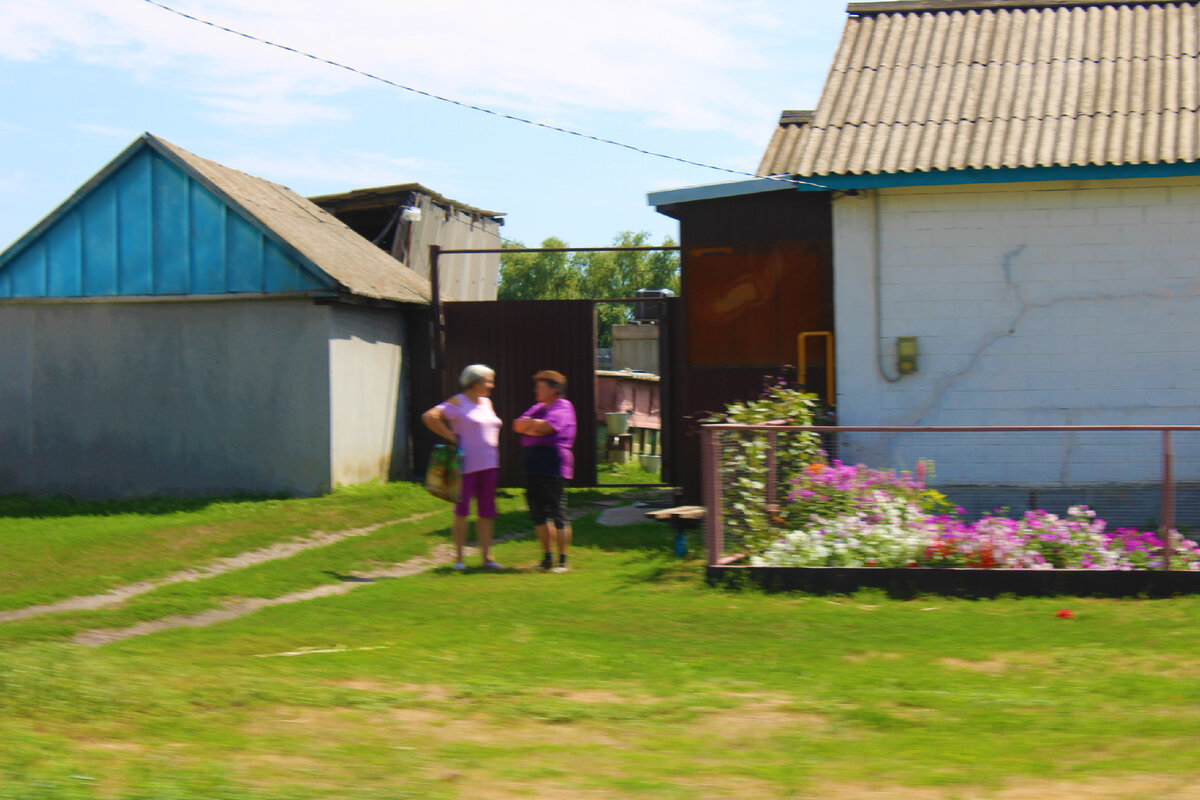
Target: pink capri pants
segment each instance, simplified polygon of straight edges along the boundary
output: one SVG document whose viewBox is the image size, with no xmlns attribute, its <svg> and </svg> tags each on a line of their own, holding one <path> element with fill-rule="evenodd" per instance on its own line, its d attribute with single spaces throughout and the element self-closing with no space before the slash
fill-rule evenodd
<svg viewBox="0 0 1200 800">
<path fill-rule="evenodd" d="M 497 514 L 495 503 L 495 498 L 498 481 L 499 468 L 492 468 L 463 474 L 460 498 L 454 508 L 454 515 L 462 517 L 469 517 L 471 499 L 475 498 L 477 518 L 495 518 Z"/>
</svg>

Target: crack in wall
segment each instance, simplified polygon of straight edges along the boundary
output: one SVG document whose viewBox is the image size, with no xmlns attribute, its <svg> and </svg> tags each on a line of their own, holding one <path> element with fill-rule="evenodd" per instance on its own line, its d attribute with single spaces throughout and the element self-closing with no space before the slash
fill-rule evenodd
<svg viewBox="0 0 1200 800">
<path fill-rule="evenodd" d="M 1150 292 L 1137 292 L 1126 294 L 1092 294 L 1060 297 L 1038 302 L 1029 302 L 1021 283 L 1013 274 L 1016 261 L 1027 248 L 1027 244 L 1023 243 L 1002 254 L 1000 265 L 1006 284 L 1020 307 L 1009 322 L 985 334 L 963 368 L 955 372 L 937 378 L 927 400 L 905 414 L 897 424 L 908 426 L 921 424 L 935 411 L 940 410 L 944 394 L 955 385 L 975 371 L 979 362 L 989 349 L 999 340 L 1014 336 L 1031 313 L 1064 304 L 1077 303 L 1111 302 L 1138 299 L 1173 299 L 1183 297 L 1183 293 L 1167 289 Z"/>
</svg>

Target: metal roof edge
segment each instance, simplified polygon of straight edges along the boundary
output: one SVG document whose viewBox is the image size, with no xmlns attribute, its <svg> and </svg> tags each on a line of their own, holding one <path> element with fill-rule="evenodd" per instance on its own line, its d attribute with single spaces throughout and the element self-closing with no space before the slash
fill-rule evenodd
<svg viewBox="0 0 1200 800">
<path fill-rule="evenodd" d="M 93 304 L 192 303 L 264 301 L 303 299 L 308 300 L 336 299 L 339 295 L 335 290 L 301 290 L 284 292 L 229 292 L 213 294 L 116 295 L 64 296 L 32 297 L 0 297 L 0 305 L 6 306 L 23 305 L 72 305 Z"/>
<path fill-rule="evenodd" d="M 754 179 L 703 185 L 647 193 L 648 205 L 657 206 L 700 200 L 714 199 L 798 188 L 797 185 L 785 180 L 764 177 Z M 801 187 L 805 190 L 818 190 L 815 186 Z"/>
<path fill-rule="evenodd" d="M 870 189 L 1005 183 L 1040 182 L 1068 180 L 1106 180 L 1196 176 L 1200 175 L 1200 161 L 1174 163 L 1082 165 L 875 174 L 799 176 L 799 182 L 793 184 L 777 180 L 761 179 L 690 187 L 647 194 L 649 205 L 660 206 L 789 189 L 805 192 L 822 191 L 849 191 Z"/>
<path fill-rule="evenodd" d="M 1200 175 L 1200 161 L 1189 162 L 1126 164 L 1100 164 L 960 170 L 950 171 L 847 175 L 812 176 L 834 190 L 845 191 L 861 189 L 1005 183 L 1039 182 L 1069 180 L 1105 180 L 1172 177 Z M 799 191 L 813 191 L 811 186 L 796 186 Z"/>
</svg>

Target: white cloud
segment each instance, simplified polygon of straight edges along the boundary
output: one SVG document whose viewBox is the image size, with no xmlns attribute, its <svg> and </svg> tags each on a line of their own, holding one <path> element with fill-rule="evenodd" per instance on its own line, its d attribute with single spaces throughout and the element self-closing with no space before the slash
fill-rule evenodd
<svg viewBox="0 0 1200 800">
<path fill-rule="evenodd" d="M 757 143 L 765 136 L 759 125 L 745 122 L 776 111 L 789 88 L 779 86 L 761 46 L 779 39 L 787 26 L 764 0 L 595 0 L 586 4 L 556 0 L 460 0 L 426 3 L 385 0 L 292 0 L 286 5 L 270 0 L 168 0 L 183 11 L 361 69 L 411 87 L 523 115 L 571 117 L 573 110 L 634 113 L 646 124 L 680 130 L 727 130 Z M 109 0 L 64 0 L 53 4 L 0 0 L 0 58 L 23 60 L 69 57 L 128 69 L 144 81 L 168 82 L 207 105 L 223 124 L 286 125 L 343 118 L 335 96 L 351 88 L 368 85 L 366 78 L 180 18 L 145 2 L 114 3 Z M 791 0 L 808 6 L 825 0 Z"/>
</svg>

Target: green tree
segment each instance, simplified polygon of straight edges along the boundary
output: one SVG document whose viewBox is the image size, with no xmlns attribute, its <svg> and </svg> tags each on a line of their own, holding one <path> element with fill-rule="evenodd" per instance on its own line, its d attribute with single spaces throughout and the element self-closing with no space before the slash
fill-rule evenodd
<svg viewBox="0 0 1200 800">
<path fill-rule="evenodd" d="M 528 299 L 589 299 L 632 298 L 640 288 L 667 288 L 679 293 L 679 259 L 677 251 L 609 251 L 585 253 L 505 253 L 501 255 L 500 280 L 497 298 L 503 300 Z M 606 304 L 597 307 L 598 346 L 607 347 L 612 343 L 611 326 L 631 320 L 633 310 L 628 304 Z M 625 231 L 614 237 L 613 246 L 645 246 L 649 244 L 649 233 Z M 552 236 L 542 243 L 543 248 L 562 248 L 568 245 Z M 668 237 L 662 246 L 673 246 L 674 242 Z"/>
<path fill-rule="evenodd" d="M 638 289 L 649 288 L 656 289 L 667 288 L 679 293 L 679 262 L 678 253 L 671 251 L 611 251 L 607 252 L 589 253 L 583 268 L 581 290 L 583 297 L 595 299 L 634 297 Z M 601 305 L 597 309 L 597 333 L 599 346 L 607 347 L 612 345 L 612 325 L 631 321 L 634 309 L 626 304 Z M 613 246 L 645 246 L 649 244 L 649 234 L 645 232 L 633 232 L 625 231 L 614 238 Z M 670 238 L 663 241 L 663 246 L 674 246 Z"/>
<path fill-rule="evenodd" d="M 581 297 L 580 288 L 582 273 L 580 260 L 574 253 L 556 252 L 536 253 L 502 253 L 500 260 L 499 281 L 497 299 L 504 300 L 574 299 Z M 560 239 L 552 237 L 543 240 L 541 248 L 563 248 L 567 245 Z M 523 248 L 523 245 L 505 243 L 505 249 Z"/>
</svg>

